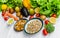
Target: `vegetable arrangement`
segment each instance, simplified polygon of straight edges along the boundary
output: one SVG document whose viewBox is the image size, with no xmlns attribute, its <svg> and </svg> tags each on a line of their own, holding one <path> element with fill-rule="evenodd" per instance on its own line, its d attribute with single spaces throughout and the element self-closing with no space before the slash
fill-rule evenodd
<svg viewBox="0 0 60 38">
<path fill-rule="evenodd" d="M 36 18 L 36 19 L 39 18 L 39 19 L 42 19 L 44 22 L 45 23 L 45 26 L 44 28 L 43 31 L 42 31 L 44 35 L 48 35 L 49 33 L 52 33 L 55 30 L 55 27 L 52 25 L 55 24 L 56 21 L 56 19 L 60 15 L 60 0 L 24 0 L 22 1 L 22 0 L 5 0 L 4 1 L 2 0 L 0 1 L 0 5 L 1 7 L 0 7 L 1 8 L 0 11 L 2 11 L 2 16 L 6 22 L 7 21 L 8 24 L 12 24 L 14 22 L 14 19 L 15 21 L 18 21 L 14 27 L 14 30 L 19 31 L 23 30 L 26 22 L 24 23 L 24 26 L 23 23 L 20 23 L 19 21 L 24 22 L 24 21 L 21 21 L 20 19 L 23 19 L 24 20 L 23 18 L 25 17 L 25 18 L 28 18 L 30 21 L 32 18 Z M 16 16 L 13 15 L 14 13 L 16 13 Z M 48 18 L 49 17 L 49 20 L 46 20 L 46 18 Z M 12 21 L 10 21 L 12 19 Z M 29 17 L 29 18 L 28 17 Z M 23 26 L 22 25 L 23 25 Z"/>
</svg>

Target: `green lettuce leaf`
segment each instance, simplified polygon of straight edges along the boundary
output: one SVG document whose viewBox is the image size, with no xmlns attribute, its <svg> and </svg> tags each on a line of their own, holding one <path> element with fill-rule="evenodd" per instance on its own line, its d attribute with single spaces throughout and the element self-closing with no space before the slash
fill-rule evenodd
<svg viewBox="0 0 60 38">
<path fill-rule="evenodd" d="M 0 0 L 0 2 L 4 3 L 8 2 L 8 0 Z"/>
</svg>

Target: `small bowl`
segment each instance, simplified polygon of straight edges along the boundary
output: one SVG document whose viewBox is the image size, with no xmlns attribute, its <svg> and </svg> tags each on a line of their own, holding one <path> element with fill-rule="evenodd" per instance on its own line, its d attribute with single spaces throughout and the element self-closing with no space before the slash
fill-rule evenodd
<svg viewBox="0 0 60 38">
<path fill-rule="evenodd" d="M 17 30 L 15 29 L 15 25 L 19 20 L 14 24 L 14 30 L 17 32 L 23 31 L 21 30 Z M 19 19 L 22 20 L 26 20 L 27 21 L 27 19 Z M 27 23 L 28 22 L 26 22 L 26 23 Z"/>
</svg>

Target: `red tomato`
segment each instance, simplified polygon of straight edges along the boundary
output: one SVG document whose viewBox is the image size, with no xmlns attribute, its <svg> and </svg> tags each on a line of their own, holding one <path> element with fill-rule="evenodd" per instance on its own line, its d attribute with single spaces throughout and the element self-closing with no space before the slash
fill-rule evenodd
<svg viewBox="0 0 60 38">
<path fill-rule="evenodd" d="M 6 13 L 2 13 L 2 16 L 6 15 L 4 14 Z"/>
<path fill-rule="evenodd" d="M 45 20 L 45 24 L 48 24 L 50 22 L 47 20 Z"/>
<path fill-rule="evenodd" d="M 57 15 L 55 14 L 51 14 L 53 15 L 51 16 L 56 18 Z"/>
<path fill-rule="evenodd" d="M 2 16 L 4 16 L 6 12 L 4 11 L 2 11 Z"/>
<path fill-rule="evenodd" d="M 4 17 L 4 20 L 7 21 L 8 19 L 8 17 Z"/>
<path fill-rule="evenodd" d="M 46 29 L 43 29 L 43 34 L 46 36 L 48 33 Z"/>
<path fill-rule="evenodd" d="M 40 14 L 38 13 L 37 12 L 36 17 L 40 17 Z"/>
<path fill-rule="evenodd" d="M 32 14 L 29 19 L 35 18 L 34 17 Z"/>
</svg>

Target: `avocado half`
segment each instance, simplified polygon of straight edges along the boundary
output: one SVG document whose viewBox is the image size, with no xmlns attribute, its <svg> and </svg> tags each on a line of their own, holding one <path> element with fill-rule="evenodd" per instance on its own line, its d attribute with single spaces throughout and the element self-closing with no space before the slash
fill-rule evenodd
<svg viewBox="0 0 60 38">
<path fill-rule="evenodd" d="M 36 34 L 37 33 L 42 29 L 43 25 L 43 21 L 39 18 L 34 18 L 30 20 L 25 24 L 24 29 L 25 33 L 30 34 Z M 41 27 L 37 32 L 33 33 L 28 33 L 26 30 L 26 29 L 28 25 L 26 25 L 32 21 L 34 20 L 38 20 L 41 21 L 42 25 Z"/>
</svg>

